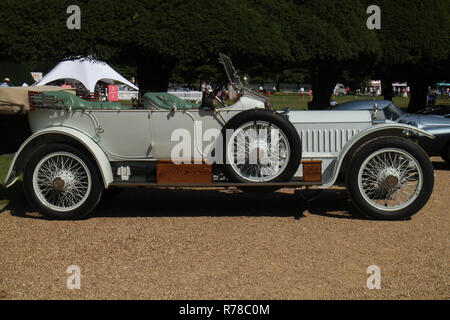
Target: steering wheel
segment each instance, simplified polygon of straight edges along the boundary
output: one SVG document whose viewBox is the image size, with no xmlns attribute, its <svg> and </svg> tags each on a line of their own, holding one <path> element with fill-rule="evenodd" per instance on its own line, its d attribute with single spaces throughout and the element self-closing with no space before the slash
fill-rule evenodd
<svg viewBox="0 0 450 320">
<path fill-rule="evenodd" d="M 220 85 L 216 85 L 212 92 L 208 93 L 203 95 L 201 107 L 205 108 L 214 109 L 215 109 L 214 102 L 215 99 L 219 101 L 222 105 L 224 105 L 223 102 L 222 102 L 218 99 L 216 97 L 221 88 L 227 83 L 227 80 L 224 80 Z"/>
</svg>

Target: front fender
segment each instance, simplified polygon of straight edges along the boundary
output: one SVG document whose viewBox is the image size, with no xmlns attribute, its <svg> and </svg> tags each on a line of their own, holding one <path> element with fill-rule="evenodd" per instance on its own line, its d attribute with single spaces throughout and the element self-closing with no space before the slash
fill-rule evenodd
<svg viewBox="0 0 450 320">
<path fill-rule="evenodd" d="M 405 132 L 411 131 L 418 134 L 421 134 L 431 139 L 435 139 L 435 136 L 419 128 L 404 124 L 396 123 L 381 123 L 370 127 L 365 130 L 361 131 L 358 135 L 353 136 L 349 141 L 343 148 L 340 153 L 336 161 L 336 165 L 334 167 L 333 173 L 330 180 L 325 182 L 320 188 L 327 188 L 331 186 L 336 182 L 344 160 L 351 150 L 360 143 L 369 137 L 376 135 L 376 136 L 391 135 L 401 135 Z"/>
<path fill-rule="evenodd" d="M 34 149 L 29 147 L 39 139 L 48 137 L 50 141 L 52 137 L 61 135 L 65 137 L 69 140 L 74 140 L 81 144 L 90 152 L 92 157 L 95 161 L 100 171 L 105 187 L 106 189 L 113 180 L 113 175 L 109 160 L 105 154 L 97 144 L 89 137 L 80 131 L 66 127 L 51 127 L 39 131 L 30 136 L 21 146 L 17 152 L 16 152 L 8 172 L 4 181 L 4 187 L 9 187 L 15 183 L 23 169 L 22 160 L 30 151 Z"/>
</svg>

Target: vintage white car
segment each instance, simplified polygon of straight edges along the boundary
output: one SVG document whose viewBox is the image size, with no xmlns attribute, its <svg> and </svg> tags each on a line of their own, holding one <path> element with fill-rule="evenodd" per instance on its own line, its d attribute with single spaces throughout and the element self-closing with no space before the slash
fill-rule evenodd
<svg viewBox="0 0 450 320">
<path fill-rule="evenodd" d="M 420 135 L 433 139 L 432 135 L 415 127 L 386 120 L 375 120 L 376 107 L 371 111 L 274 111 L 269 98 L 246 89 L 228 57 L 221 54 L 220 58 L 227 75 L 225 82 L 203 97 L 202 104 L 187 103 L 168 93 L 145 93 L 137 106 L 124 106 L 119 103 L 89 101 L 65 91 L 46 91 L 31 87 L 27 89 L 29 101 L 22 104 L 22 112 L 26 110 L 32 134 L 17 151 L 4 183 L 7 187 L 12 185 L 23 171 L 24 190 L 31 205 L 43 214 L 55 218 L 70 219 L 84 217 L 94 209 L 105 189 L 131 187 L 237 187 L 243 190 L 274 190 L 281 187 L 300 188 L 315 186 L 321 189 L 337 184 L 346 185 L 353 202 L 358 209 L 370 217 L 381 219 L 404 219 L 418 212 L 426 203 L 432 193 L 434 182 L 433 168 L 427 155 L 414 141 Z M 233 84 L 232 102 L 227 104 L 217 99 L 218 90 L 227 82 Z M 11 103 L 11 107 L 17 107 L 21 103 Z"/>
</svg>

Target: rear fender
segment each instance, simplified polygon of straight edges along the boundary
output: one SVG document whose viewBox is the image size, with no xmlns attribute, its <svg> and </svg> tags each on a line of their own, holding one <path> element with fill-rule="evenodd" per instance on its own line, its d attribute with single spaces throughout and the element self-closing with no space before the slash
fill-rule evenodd
<svg viewBox="0 0 450 320">
<path fill-rule="evenodd" d="M 113 180 L 113 173 L 108 159 L 105 154 L 97 144 L 90 137 L 79 131 L 71 128 L 63 127 L 52 127 L 36 132 L 26 140 L 15 154 L 7 175 L 4 181 L 4 187 L 9 187 L 15 183 L 19 177 L 25 166 L 26 162 L 34 151 L 45 144 L 58 142 L 59 143 L 66 143 L 82 149 L 89 154 L 96 164 L 100 172 L 106 189 Z"/>
</svg>

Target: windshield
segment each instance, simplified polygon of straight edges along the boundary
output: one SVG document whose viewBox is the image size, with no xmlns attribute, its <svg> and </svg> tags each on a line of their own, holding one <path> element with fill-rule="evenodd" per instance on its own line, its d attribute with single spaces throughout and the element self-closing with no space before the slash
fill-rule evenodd
<svg viewBox="0 0 450 320">
<path fill-rule="evenodd" d="M 243 86 L 243 83 L 242 83 L 240 78 L 232 63 L 231 59 L 227 56 L 221 53 L 219 53 L 220 58 L 219 59 L 220 62 L 224 65 L 225 71 L 231 84 L 234 85 Z"/>
<path fill-rule="evenodd" d="M 246 87 L 246 80 L 241 78 L 238 73 L 235 69 L 230 58 L 222 53 L 219 53 L 219 62 L 224 65 L 225 71 L 229 80 L 231 85 L 236 88 L 240 95 L 245 95 L 247 96 L 263 102 L 267 104 L 271 99 L 259 93 L 252 91 Z"/>
<path fill-rule="evenodd" d="M 389 104 L 388 106 L 383 109 L 386 119 L 392 120 L 395 121 L 404 113 L 400 108 L 393 104 Z"/>
</svg>

